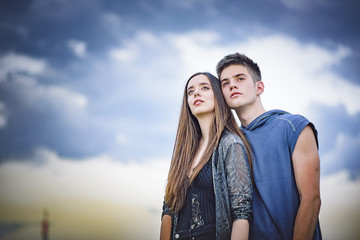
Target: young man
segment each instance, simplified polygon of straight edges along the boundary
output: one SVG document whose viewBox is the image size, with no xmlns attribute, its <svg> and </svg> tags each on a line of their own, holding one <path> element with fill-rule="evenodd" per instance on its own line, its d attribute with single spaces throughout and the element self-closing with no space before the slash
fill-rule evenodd
<svg viewBox="0 0 360 240">
<path fill-rule="evenodd" d="M 320 170 L 320 162 L 318 152 L 317 133 L 314 125 L 302 116 L 290 114 L 281 110 L 265 111 L 260 98 L 264 90 L 264 84 L 261 80 L 261 74 L 258 65 L 249 58 L 242 54 L 236 53 L 225 56 L 217 65 L 217 72 L 225 99 L 230 108 L 234 109 L 241 122 L 241 127 L 253 148 L 253 168 L 254 180 L 253 203 L 253 215 L 250 225 L 250 239 L 272 239 L 277 240 L 302 239 L 322 239 L 318 218 L 320 207 L 320 192 L 319 188 Z"/>
</svg>

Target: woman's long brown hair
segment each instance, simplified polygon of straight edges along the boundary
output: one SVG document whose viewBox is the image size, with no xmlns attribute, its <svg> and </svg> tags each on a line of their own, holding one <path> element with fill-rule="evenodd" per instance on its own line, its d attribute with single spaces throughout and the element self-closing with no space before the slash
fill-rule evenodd
<svg viewBox="0 0 360 240">
<path fill-rule="evenodd" d="M 165 201 L 170 208 L 175 212 L 180 210 L 185 200 L 187 189 L 192 182 L 209 159 L 210 159 L 215 148 L 218 144 L 222 133 L 224 129 L 227 129 L 241 138 L 245 146 L 248 157 L 250 168 L 252 168 L 251 148 L 243 133 L 240 130 L 237 125 L 234 117 L 226 103 L 222 94 L 220 82 L 214 75 L 206 72 L 200 72 L 191 76 L 188 80 L 185 86 L 178 127 L 171 162 L 165 193 Z M 215 111 L 214 117 L 210 126 L 209 137 L 210 141 L 207 146 L 204 154 L 199 163 L 195 168 L 190 178 L 187 177 L 190 170 L 192 161 L 194 158 L 201 136 L 201 132 L 199 124 L 195 116 L 192 114 L 187 101 L 187 85 L 192 78 L 200 74 L 207 75 L 214 93 Z"/>
</svg>

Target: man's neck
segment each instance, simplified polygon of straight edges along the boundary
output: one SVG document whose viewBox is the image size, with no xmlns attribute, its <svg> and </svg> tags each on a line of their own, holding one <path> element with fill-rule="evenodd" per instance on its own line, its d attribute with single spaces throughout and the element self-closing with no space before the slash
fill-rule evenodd
<svg viewBox="0 0 360 240">
<path fill-rule="evenodd" d="M 250 106 L 246 106 L 235 109 L 234 109 L 243 127 L 247 127 L 252 121 L 262 114 L 266 112 L 264 108 L 261 103 L 259 104 L 258 104 Z"/>
</svg>

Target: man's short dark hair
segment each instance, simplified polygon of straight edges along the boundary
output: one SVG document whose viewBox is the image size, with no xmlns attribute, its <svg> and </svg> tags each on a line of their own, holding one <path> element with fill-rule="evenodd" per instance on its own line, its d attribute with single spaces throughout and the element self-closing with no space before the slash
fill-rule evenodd
<svg viewBox="0 0 360 240">
<path fill-rule="evenodd" d="M 230 54 L 226 56 L 217 63 L 216 69 L 219 80 L 221 80 L 220 77 L 221 74 L 224 69 L 231 65 L 242 65 L 246 67 L 255 82 L 261 81 L 261 73 L 257 63 L 253 62 L 253 60 L 249 58 L 246 55 L 238 53 Z"/>
</svg>

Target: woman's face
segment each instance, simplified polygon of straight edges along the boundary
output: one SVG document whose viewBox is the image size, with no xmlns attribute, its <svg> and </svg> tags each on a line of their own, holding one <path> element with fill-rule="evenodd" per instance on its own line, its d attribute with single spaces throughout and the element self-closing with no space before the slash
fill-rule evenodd
<svg viewBox="0 0 360 240">
<path fill-rule="evenodd" d="M 214 113 L 215 105 L 215 100 L 213 90 L 211 86 L 210 82 L 207 76 L 203 74 L 195 76 L 189 80 L 187 87 L 187 101 L 189 106 L 192 113 L 195 117 L 199 117 L 203 115 L 212 114 Z"/>
</svg>

